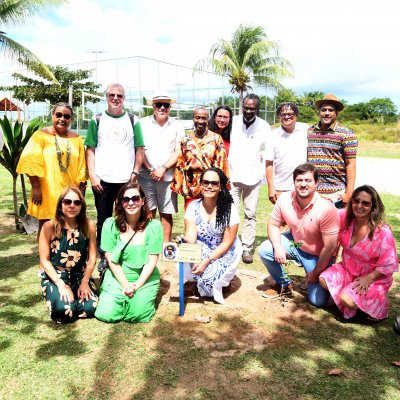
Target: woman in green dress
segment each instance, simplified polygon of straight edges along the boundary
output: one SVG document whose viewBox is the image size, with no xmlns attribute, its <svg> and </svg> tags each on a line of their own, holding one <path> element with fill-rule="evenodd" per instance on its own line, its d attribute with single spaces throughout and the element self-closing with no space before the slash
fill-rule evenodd
<svg viewBox="0 0 400 400">
<path fill-rule="evenodd" d="M 159 221 L 151 219 L 151 213 L 147 205 L 143 189 L 136 183 L 128 183 L 121 188 L 116 201 L 115 210 L 115 217 L 111 217 L 106 220 L 102 228 L 101 247 L 104 251 L 109 267 L 105 273 L 103 282 L 100 288 L 99 304 L 96 310 L 95 317 L 105 322 L 117 322 L 123 320 L 129 322 L 149 322 L 155 314 L 155 301 L 160 285 L 160 275 L 156 266 L 159 255 L 162 251 L 163 235 L 162 225 Z"/>
<path fill-rule="evenodd" d="M 39 239 L 39 252 L 41 268 L 40 274 L 42 278 L 41 285 L 51 319 L 58 323 L 65 323 L 72 322 L 79 318 L 93 317 L 97 303 L 97 295 L 95 285 L 91 278 L 96 260 L 96 234 L 94 222 L 86 217 L 86 206 L 84 198 L 79 189 L 75 187 L 68 187 L 61 193 L 56 204 L 56 213 L 54 219 L 44 223 Z"/>
</svg>

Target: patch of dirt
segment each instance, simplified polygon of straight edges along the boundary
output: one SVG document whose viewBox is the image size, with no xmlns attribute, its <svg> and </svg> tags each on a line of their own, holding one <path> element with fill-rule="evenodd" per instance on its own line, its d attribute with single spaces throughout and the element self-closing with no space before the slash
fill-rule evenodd
<svg viewBox="0 0 400 400">
<path fill-rule="evenodd" d="M 14 217 L 10 215 L 0 214 L 0 235 L 16 233 Z"/>
</svg>

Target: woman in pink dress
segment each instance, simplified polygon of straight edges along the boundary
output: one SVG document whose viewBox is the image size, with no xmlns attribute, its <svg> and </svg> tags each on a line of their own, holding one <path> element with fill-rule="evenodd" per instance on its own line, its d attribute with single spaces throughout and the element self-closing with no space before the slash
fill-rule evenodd
<svg viewBox="0 0 400 400">
<path fill-rule="evenodd" d="M 319 279 L 321 286 L 328 290 L 338 307 L 343 313 L 344 318 L 348 319 L 354 316 L 358 310 L 365 312 L 370 320 L 377 321 L 387 318 L 388 314 L 388 304 L 387 293 L 393 282 L 392 273 L 398 270 L 398 262 L 394 237 L 390 227 L 383 222 L 384 206 L 378 194 L 374 188 L 368 185 L 363 185 L 355 190 L 346 209 L 340 210 L 341 229 L 339 236 L 340 243 L 343 248 L 342 261 L 329 267 L 321 274 Z"/>
</svg>

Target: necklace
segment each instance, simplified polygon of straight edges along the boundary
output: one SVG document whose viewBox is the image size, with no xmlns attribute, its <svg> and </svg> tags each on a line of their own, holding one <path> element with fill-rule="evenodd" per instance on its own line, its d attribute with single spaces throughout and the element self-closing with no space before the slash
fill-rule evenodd
<svg viewBox="0 0 400 400">
<path fill-rule="evenodd" d="M 62 153 L 57 140 L 57 136 L 55 136 L 55 144 L 58 162 L 59 168 L 61 172 L 62 173 L 66 173 L 68 170 L 70 163 L 71 153 L 71 149 L 69 144 L 69 140 L 67 140 L 67 145 L 66 150 L 67 154 L 66 165 L 64 166 L 62 162 Z"/>
<path fill-rule="evenodd" d="M 208 129 L 206 129 L 202 135 L 198 135 L 197 132 L 197 130 L 195 130 L 195 133 L 194 133 L 196 137 L 200 139 L 204 138 L 208 131 Z"/>
</svg>

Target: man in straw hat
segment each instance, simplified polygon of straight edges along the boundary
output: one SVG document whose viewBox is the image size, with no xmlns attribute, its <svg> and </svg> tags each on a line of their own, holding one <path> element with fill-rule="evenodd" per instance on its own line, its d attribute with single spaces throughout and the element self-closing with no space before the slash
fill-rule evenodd
<svg viewBox="0 0 400 400">
<path fill-rule="evenodd" d="M 148 104 L 153 106 L 153 114 L 140 120 L 145 143 L 145 156 L 139 178 L 139 182 L 145 192 L 148 204 L 154 218 L 158 209 L 164 233 L 164 241 L 169 243 L 171 234 L 173 222 L 172 214 L 178 212 L 177 198 L 177 194 L 171 191 L 170 186 L 173 177 L 175 166 L 179 152 L 179 148 L 180 142 L 184 135 L 184 128 L 179 122 L 169 116 L 171 108 L 171 104 L 176 102 L 164 91 L 156 91 Z"/>
<path fill-rule="evenodd" d="M 336 121 L 339 112 L 343 110 L 344 106 L 334 94 L 326 94 L 324 98 L 316 101 L 315 105 L 317 109 L 320 120 L 318 124 L 310 127 L 308 131 L 308 161 L 317 167 L 319 171 L 319 181 L 317 187 L 317 191 L 324 197 L 329 199 L 339 208 L 348 203 L 354 189 L 356 174 L 356 157 L 358 141 L 354 131 L 342 125 Z"/>
</svg>

